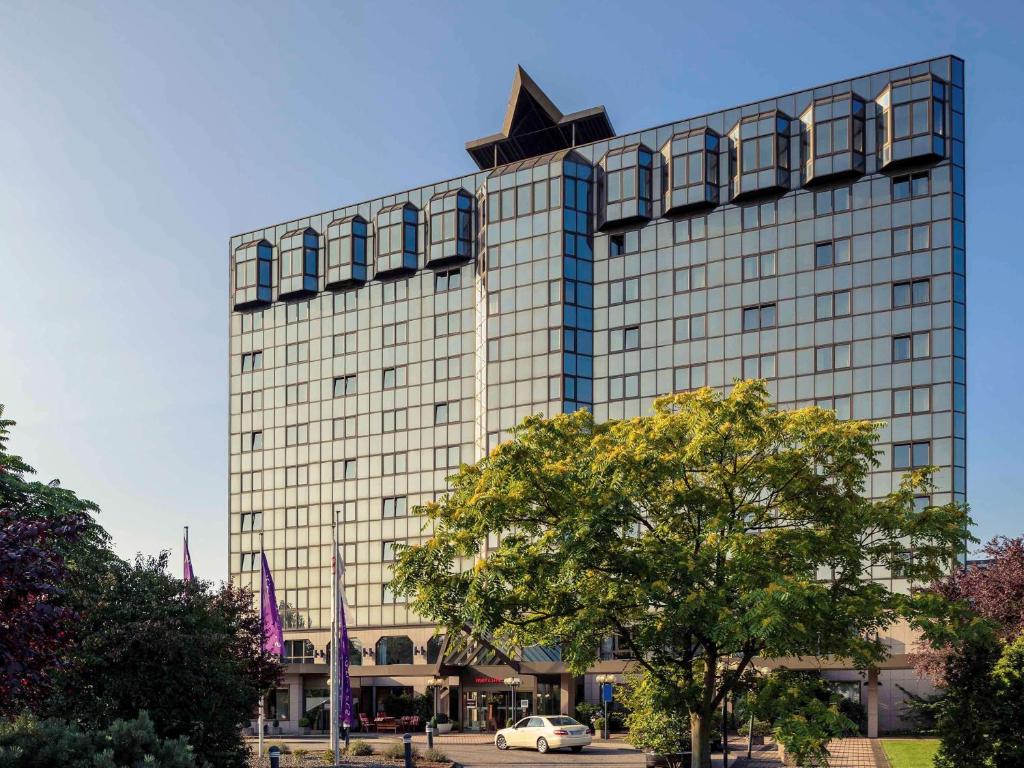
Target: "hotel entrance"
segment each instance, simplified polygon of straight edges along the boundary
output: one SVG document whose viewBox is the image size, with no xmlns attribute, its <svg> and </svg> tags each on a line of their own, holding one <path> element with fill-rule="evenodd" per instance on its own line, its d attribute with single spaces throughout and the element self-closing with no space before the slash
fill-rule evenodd
<svg viewBox="0 0 1024 768">
<path fill-rule="evenodd" d="M 513 696 L 512 691 L 504 685 L 501 678 L 478 676 L 462 680 L 462 727 L 465 732 L 492 732 L 505 727 L 509 721 L 514 722 L 522 717 L 533 713 L 534 691 L 522 688 L 533 688 L 532 681 L 525 677 Z"/>
</svg>

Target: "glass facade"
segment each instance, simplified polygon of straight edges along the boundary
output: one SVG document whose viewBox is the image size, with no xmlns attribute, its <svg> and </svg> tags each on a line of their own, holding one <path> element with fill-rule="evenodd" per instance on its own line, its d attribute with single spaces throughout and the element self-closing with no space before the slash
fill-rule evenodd
<svg viewBox="0 0 1024 768">
<path fill-rule="evenodd" d="M 926 461 L 938 466 L 932 503 L 966 500 L 966 405 L 963 61 L 943 57 L 492 167 L 434 184 L 231 238 L 230 561 L 234 581 L 257 588 L 255 562 L 261 532 L 289 627 L 285 637 L 324 647 L 330 616 L 330 520 L 339 518 L 352 634 L 364 649 L 364 670 L 380 657 L 390 665 L 408 663 L 409 647 L 395 636 L 412 638 L 411 670 L 426 670 L 426 641 L 432 629 L 389 592 L 391 545 L 427 536 L 415 508 L 445 492 L 446 478 L 460 461 L 473 462 L 500 442 L 505 431 L 528 415 L 591 409 L 599 421 L 642 415 L 659 394 L 706 385 L 725 390 L 738 377 L 760 376 L 782 409 L 818 404 L 848 418 L 882 420 L 878 462 L 866 491 L 877 496 L 895 489 L 903 470 Z M 872 576 L 897 590 L 909 585 L 878 568 Z"/>
</svg>

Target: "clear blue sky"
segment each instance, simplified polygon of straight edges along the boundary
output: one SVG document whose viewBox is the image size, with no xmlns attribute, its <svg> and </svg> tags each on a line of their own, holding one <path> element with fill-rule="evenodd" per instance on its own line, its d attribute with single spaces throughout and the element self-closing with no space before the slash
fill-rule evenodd
<svg viewBox="0 0 1024 768">
<path fill-rule="evenodd" d="M 210 579 L 226 576 L 227 242 L 230 234 L 459 174 L 473 167 L 462 143 L 499 129 L 514 65 L 520 62 L 565 112 L 603 103 L 620 133 L 941 54 L 956 53 L 967 60 L 968 176 L 969 494 L 981 538 L 1024 530 L 1020 500 L 1024 414 L 1017 391 L 1024 363 L 1018 311 L 1024 305 L 1020 201 L 1024 188 L 1023 6 L 1020 2 L 692 3 L 444 3 L 13 2 L 0 2 L 0 398 L 17 422 L 12 447 L 37 467 L 43 479 L 55 478 L 102 505 L 101 519 L 123 555 L 172 548 L 177 559 L 182 525 L 192 525 L 195 570 Z"/>
</svg>

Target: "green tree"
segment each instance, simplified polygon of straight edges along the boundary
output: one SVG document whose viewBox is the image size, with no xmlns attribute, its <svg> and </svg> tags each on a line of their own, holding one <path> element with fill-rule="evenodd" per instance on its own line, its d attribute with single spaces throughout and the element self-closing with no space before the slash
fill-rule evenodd
<svg viewBox="0 0 1024 768">
<path fill-rule="evenodd" d="M 992 672 L 997 718 L 993 734 L 994 768 L 1007 768 L 1024 765 L 1024 633 L 1009 643 L 1005 644 Z"/>
<path fill-rule="evenodd" d="M 70 718 L 84 728 L 100 728 L 118 718 L 128 719 L 142 709 L 151 715 L 157 733 L 164 738 L 186 737 L 199 762 L 225 768 L 246 765 L 246 751 L 240 728 L 249 721 L 261 692 L 274 685 L 280 674 L 279 662 L 261 651 L 259 618 L 250 594 L 227 585 L 217 590 L 199 582 L 187 585 L 166 573 L 167 553 L 157 558 L 137 558 L 133 564 L 116 559 L 102 576 L 78 596 L 80 617 L 66 668 L 55 677 L 56 690 L 38 710 L 43 716 Z"/>
<path fill-rule="evenodd" d="M 762 382 L 738 382 L 727 397 L 705 389 L 658 399 L 652 416 L 597 424 L 586 410 L 553 418 L 529 417 L 489 456 L 451 478 L 451 493 L 424 508 L 434 534 L 398 554 L 393 587 L 412 598 L 413 610 L 446 626 L 450 636 L 465 630 L 512 648 L 534 644 L 559 644 L 564 661 L 578 674 L 595 661 L 601 639 L 615 633 L 636 652 L 637 663 L 665 685 L 675 686 L 689 714 L 695 768 L 710 766 L 709 738 L 716 709 L 756 656 L 833 655 L 867 666 L 886 655 L 879 633 L 902 617 L 911 618 L 938 603 L 893 593 L 869 578 L 873 566 L 887 566 L 917 581 L 930 582 L 948 567 L 963 542 L 968 519 L 964 510 L 953 506 L 914 511 L 913 496 L 930 488 L 924 472 L 910 474 L 895 493 L 875 502 L 865 498 L 865 483 L 875 460 L 876 423 L 838 420 L 831 411 L 813 408 L 785 412 L 773 410 Z M 720 675 L 719 660 L 732 662 Z"/>
</svg>

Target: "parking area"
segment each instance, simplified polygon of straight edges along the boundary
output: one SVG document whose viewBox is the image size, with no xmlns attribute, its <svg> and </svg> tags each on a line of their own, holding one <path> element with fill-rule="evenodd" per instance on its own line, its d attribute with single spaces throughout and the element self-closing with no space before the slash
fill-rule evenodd
<svg viewBox="0 0 1024 768">
<path fill-rule="evenodd" d="M 517 749 L 499 751 L 491 744 L 437 744 L 450 758 L 460 763 L 466 768 L 504 768 L 508 766 L 558 765 L 567 766 L 602 766 L 606 768 L 634 768 L 645 765 L 645 756 L 620 740 L 614 740 L 607 742 L 596 742 L 577 754 L 567 750 L 552 751 L 542 755 L 533 750 Z"/>
</svg>

